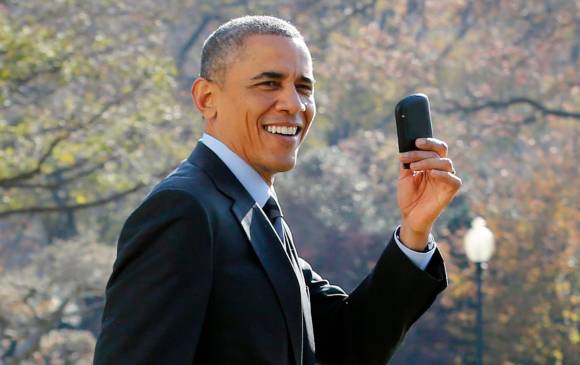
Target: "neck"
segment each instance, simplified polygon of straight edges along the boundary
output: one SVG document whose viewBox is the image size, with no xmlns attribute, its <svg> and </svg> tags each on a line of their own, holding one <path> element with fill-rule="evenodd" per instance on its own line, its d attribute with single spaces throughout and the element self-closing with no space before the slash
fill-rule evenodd
<svg viewBox="0 0 580 365">
<path fill-rule="evenodd" d="M 272 174 L 267 174 L 260 172 L 256 170 L 269 187 L 273 187 L 272 186 L 274 182 L 274 175 Z"/>
<path fill-rule="evenodd" d="M 272 187 L 274 183 L 274 176 L 275 172 L 273 173 L 266 171 L 260 169 L 254 166 L 248 159 L 244 157 L 244 155 L 238 152 L 233 144 L 229 143 L 223 139 L 218 137 L 217 135 L 207 128 L 205 128 L 204 133 L 210 136 L 224 144 L 229 150 L 235 154 L 240 158 L 246 162 L 264 181 L 269 187 Z"/>
</svg>

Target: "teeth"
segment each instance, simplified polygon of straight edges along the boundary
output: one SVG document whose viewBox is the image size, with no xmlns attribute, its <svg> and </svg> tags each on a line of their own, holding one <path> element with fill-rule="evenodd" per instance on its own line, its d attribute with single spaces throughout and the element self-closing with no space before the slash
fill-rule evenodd
<svg viewBox="0 0 580 365">
<path fill-rule="evenodd" d="M 295 135 L 297 131 L 297 127 L 276 126 L 267 126 L 266 129 L 268 132 L 277 134 L 288 135 Z"/>
</svg>

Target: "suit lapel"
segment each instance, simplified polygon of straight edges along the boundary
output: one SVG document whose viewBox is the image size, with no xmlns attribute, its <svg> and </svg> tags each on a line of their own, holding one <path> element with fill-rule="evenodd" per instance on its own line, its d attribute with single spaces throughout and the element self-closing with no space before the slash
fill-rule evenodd
<svg viewBox="0 0 580 365">
<path fill-rule="evenodd" d="M 245 233 L 267 275 L 278 298 L 285 317 L 295 361 L 297 365 L 302 364 L 303 335 L 302 330 L 302 287 L 303 279 L 296 280 L 296 274 L 283 249 L 278 236 L 266 216 L 223 162 L 207 147 L 199 142 L 187 161 L 203 169 L 214 182 L 219 190 L 233 200 L 232 211 Z"/>
</svg>

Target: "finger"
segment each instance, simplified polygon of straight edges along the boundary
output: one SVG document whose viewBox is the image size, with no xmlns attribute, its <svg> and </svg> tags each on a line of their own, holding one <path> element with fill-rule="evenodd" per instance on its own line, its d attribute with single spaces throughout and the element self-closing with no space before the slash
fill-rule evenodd
<svg viewBox="0 0 580 365">
<path fill-rule="evenodd" d="M 413 170 L 409 169 L 411 168 L 406 168 L 404 164 L 400 162 L 399 167 L 399 174 L 400 178 L 408 177 L 413 175 Z"/>
<path fill-rule="evenodd" d="M 424 173 L 424 171 L 416 171 L 409 168 L 405 168 L 402 162 L 399 165 L 399 179 L 402 179 L 411 176 L 413 176 Z"/>
<path fill-rule="evenodd" d="M 418 138 L 415 143 L 419 149 L 424 150 L 434 151 L 441 157 L 447 157 L 448 153 L 448 145 L 444 141 L 434 138 Z"/>
<path fill-rule="evenodd" d="M 440 157 L 437 153 L 433 151 L 429 151 L 415 150 L 416 151 L 412 151 L 401 153 L 399 156 L 400 161 L 403 163 L 411 163 L 417 161 L 418 161 L 429 158 L 438 158 Z"/>
<path fill-rule="evenodd" d="M 448 158 L 429 158 L 411 163 L 410 168 L 415 171 L 422 170 L 439 170 L 447 172 L 454 172 L 453 162 Z"/>
<path fill-rule="evenodd" d="M 453 196 L 458 192 L 462 184 L 462 180 L 456 175 L 450 172 L 438 170 L 430 170 L 429 172 L 431 176 L 444 182 L 449 185 L 452 191 L 454 191 Z"/>
</svg>

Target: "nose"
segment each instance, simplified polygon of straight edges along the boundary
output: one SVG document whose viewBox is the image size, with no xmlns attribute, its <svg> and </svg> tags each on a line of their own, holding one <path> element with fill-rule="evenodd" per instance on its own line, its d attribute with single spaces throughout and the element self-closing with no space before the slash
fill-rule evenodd
<svg viewBox="0 0 580 365">
<path fill-rule="evenodd" d="M 302 101 L 302 97 L 297 91 L 295 86 L 291 86 L 284 89 L 279 98 L 277 102 L 276 107 L 277 111 L 286 112 L 291 115 L 295 114 L 299 112 L 304 112 L 306 109 L 306 103 Z"/>
</svg>

